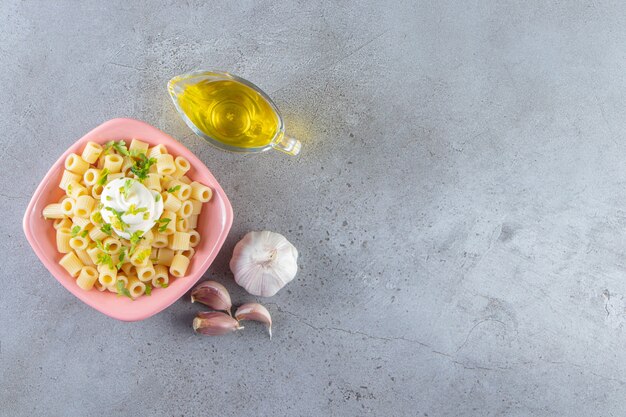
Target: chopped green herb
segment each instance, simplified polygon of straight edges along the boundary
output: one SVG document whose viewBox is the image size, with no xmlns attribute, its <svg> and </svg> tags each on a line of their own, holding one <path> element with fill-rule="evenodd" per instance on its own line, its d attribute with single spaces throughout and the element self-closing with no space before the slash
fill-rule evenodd
<svg viewBox="0 0 626 417">
<path fill-rule="evenodd" d="M 168 193 L 173 193 L 177 191 L 181 188 L 181 184 L 177 185 L 168 189 L 167 190 Z"/>
<path fill-rule="evenodd" d="M 135 244 L 139 243 L 140 240 L 143 239 L 143 236 L 142 236 L 144 232 L 140 230 L 137 230 L 130 236 L 129 241 L 132 243 L 130 244 Z"/>
<path fill-rule="evenodd" d="M 142 263 L 146 260 L 147 257 L 149 257 L 152 251 L 151 247 L 143 250 L 136 256 L 136 261 L 141 264 Z"/>
<path fill-rule="evenodd" d="M 95 223 L 100 224 L 104 222 L 101 214 L 99 211 L 100 208 L 98 208 L 98 211 L 94 212 L 93 217 L 93 221 L 94 219 Z"/>
<path fill-rule="evenodd" d="M 113 200 L 112 199 L 112 197 L 110 196 L 106 196 L 106 200 L 109 201 Z"/>
<path fill-rule="evenodd" d="M 72 186 L 70 183 L 67 187 L 67 192 L 70 193 L 71 193 L 72 187 Z"/>
<path fill-rule="evenodd" d="M 81 234 L 80 236 L 84 238 L 88 235 L 88 230 L 84 230 Z"/>
<path fill-rule="evenodd" d="M 167 218 L 163 218 L 156 221 L 159 223 L 159 232 L 165 232 L 169 223 L 171 222 L 171 219 Z"/>
<path fill-rule="evenodd" d="M 112 232 L 112 228 L 111 224 L 105 223 L 100 229 L 102 232 L 110 236 Z"/>
<path fill-rule="evenodd" d="M 115 142 L 112 145 L 115 150 L 120 154 L 124 156 L 130 156 L 130 154 L 127 149 L 126 144 L 122 139 L 121 141 Z"/>
<path fill-rule="evenodd" d="M 138 214 L 143 212 L 147 212 L 147 208 L 145 207 L 135 208 L 137 207 L 133 204 L 131 204 L 129 208 L 126 212 L 125 214 L 129 215 L 133 215 Z"/>
<path fill-rule="evenodd" d="M 136 175 L 138 179 L 142 180 L 146 179 L 149 173 L 150 167 L 156 162 L 156 158 L 148 158 L 145 154 L 141 153 L 138 159 L 131 168 L 131 172 L 132 172 Z"/>
<path fill-rule="evenodd" d="M 147 212 L 145 212 L 143 216 L 143 220 L 148 220 L 150 216 L 151 215 Z"/>
<path fill-rule="evenodd" d="M 118 290 L 118 295 L 123 295 L 133 300 L 133 299 L 129 291 L 125 286 L 123 281 L 122 280 L 118 280 L 116 284 L 117 292 Z"/>
<path fill-rule="evenodd" d="M 71 236 L 74 237 L 78 235 L 79 232 L 80 234 L 81 228 L 80 226 L 74 226 L 71 230 Z"/>
<path fill-rule="evenodd" d="M 106 207 L 105 209 L 113 213 L 115 217 L 112 222 L 113 227 L 120 230 L 124 231 L 130 225 L 126 224 L 122 218 L 124 214 L 124 212 L 118 211 L 114 209 L 111 207 Z"/>
<path fill-rule="evenodd" d="M 110 266 L 111 269 L 114 269 L 114 266 L 113 261 L 111 255 L 110 255 L 106 253 L 99 253 L 97 256 L 97 262 L 95 263 L 102 265 L 106 265 Z"/>
<path fill-rule="evenodd" d="M 160 283 L 159 286 L 162 288 L 166 288 L 168 287 L 168 283 L 162 282 L 164 283 Z"/>
<path fill-rule="evenodd" d="M 129 179 L 127 179 L 124 184 L 124 186 L 120 188 L 120 191 L 124 198 L 128 198 L 128 194 L 133 184 L 133 180 Z"/>
<path fill-rule="evenodd" d="M 124 246 L 123 245 L 118 256 L 118 260 L 117 269 L 120 269 L 124 262 L 126 255 L 126 247 Z"/>
<path fill-rule="evenodd" d="M 106 184 L 109 172 L 110 171 L 106 168 L 105 168 L 101 171 L 100 176 L 99 180 L 98 178 L 97 185 L 105 186 L 103 185 Z"/>
<path fill-rule="evenodd" d="M 104 252 L 105 250 L 103 245 L 101 241 L 100 240 L 96 240 L 95 243 L 97 248 Z"/>
<path fill-rule="evenodd" d="M 148 297 L 149 296 L 151 295 L 152 287 L 149 283 L 146 283 L 145 286 L 145 293 Z"/>
<path fill-rule="evenodd" d="M 134 149 L 130 151 L 130 156 L 134 158 L 137 158 L 141 156 L 139 155 L 145 155 L 145 151 L 138 149 Z"/>
<path fill-rule="evenodd" d="M 103 148 L 103 154 L 106 155 L 110 150 L 115 142 L 113 141 L 108 141 Z"/>
<path fill-rule="evenodd" d="M 159 202 L 161 198 L 161 195 L 157 193 L 156 195 L 155 193 L 155 202 Z"/>
<path fill-rule="evenodd" d="M 139 243 L 144 237 L 142 236 L 144 232 L 140 230 L 137 230 L 139 231 L 135 231 L 130 237 L 129 240 L 131 244 L 129 251 L 129 255 L 134 253 L 136 248 Z"/>
</svg>

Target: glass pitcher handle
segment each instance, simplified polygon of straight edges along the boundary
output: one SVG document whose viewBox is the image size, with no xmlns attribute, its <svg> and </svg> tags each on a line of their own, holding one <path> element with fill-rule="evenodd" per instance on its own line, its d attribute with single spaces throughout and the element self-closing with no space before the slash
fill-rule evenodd
<svg viewBox="0 0 626 417">
<path fill-rule="evenodd" d="M 293 156 L 298 155 L 301 149 L 301 142 L 298 140 L 285 134 L 284 134 L 281 139 L 272 145 L 274 149 L 276 149 Z"/>
</svg>

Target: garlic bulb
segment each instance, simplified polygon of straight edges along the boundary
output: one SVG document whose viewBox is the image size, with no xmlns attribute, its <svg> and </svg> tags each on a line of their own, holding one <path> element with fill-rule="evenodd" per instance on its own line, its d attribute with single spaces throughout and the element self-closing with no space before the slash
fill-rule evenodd
<svg viewBox="0 0 626 417">
<path fill-rule="evenodd" d="M 251 294 L 264 297 L 272 296 L 295 277 L 297 270 L 297 261 L 298 253 L 296 248 L 282 235 L 268 231 L 254 231 L 246 234 L 242 240 L 238 242 L 234 249 L 233 256 L 230 262 L 230 267 L 235 277 L 235 281 Z"/>
</svg>

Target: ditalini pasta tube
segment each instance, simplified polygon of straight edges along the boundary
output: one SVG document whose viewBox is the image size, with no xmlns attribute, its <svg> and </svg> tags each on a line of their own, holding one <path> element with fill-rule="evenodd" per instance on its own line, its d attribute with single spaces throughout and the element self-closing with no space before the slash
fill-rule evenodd
<svg viewBox="0 0 626 417">
<path fill-rule="evenodd" d="M 190 249 L 190 234 L 185 232 L 176 232 L 169 236 L 169 248 L 175 251 Z"/>
<path fill-rule="evenodd" d="M 103 150 L 102 146 L 94 142 L 89 141 L 85 147 L 82 153 L 82 159 L 86 161 L 90 164 L 96 163 Z"/>
<path fill-rule="evenodd" d="M 86 266 L 81 269 L 76 282 L 79 287 L 84 290 L 91 290 L 94 284 L 98 278 L 98 274 L 95 268 L 91 266 Z"/>
<path fill-rule="evenodd" d="M 197 200 L 201 202 L 207 202 L 211 199 L 212 195 L 212 190 L 208 187 L 200 183 L 194 181 L 190 184 L 191 190 L 191 198 Z"/>
<path fill-rule="evenodd" d="M 168 268 L 164 265 L 154 265 L 155 273 L 152 279 L 152 287 L 163 287 L 168 284 L 169 280 Z"/>
<path fill-rule="evenodd" d="M 190 262 L 189 258 L 179 253 L 174 256 L 172 263 L 169 270 L 172 275 L 176 277 L 183 277 L 186 272 Z"/>
<path fill-rule="evenodd" d="M 133 298 L 137 298 L 142 295 L 144 294 L 146 287 L 144 283 L 140 281 L 135 277 L 131 277 L 133 278 L 129 278 L 128 289 L 130 293 Z"/>
<path fill-rule="evenodd" d="M 62 257 L 59 263 L 72 277 L 76 277 L 84 266 L 83 264 L 74 252 L 69 252 Z"/>
<path fill-rule="evenodd" d="M 65 159 L 65 169 L 79 175 L 82 175 L 89 168 L 90 164 L 81 157 L 73 153 L 72 153 Z"/>
<path fill-rule="evenodd" d="M 43 214 L 44 218 L 49 219 L 63 219 L 65 216 L 65 214 L 61 204 L 59 203 L 55 203 L 47 205 L 44 209 Z"/>
<path fill-rule="evenodd" d="M 146 265 L 137 267 L 136 270 L 138 279 L 143 282 L 147 282 L 151 281 L 155 274 L 155 270 L 153 265 L 151 261 L 147 261 Z"/>
</svg>

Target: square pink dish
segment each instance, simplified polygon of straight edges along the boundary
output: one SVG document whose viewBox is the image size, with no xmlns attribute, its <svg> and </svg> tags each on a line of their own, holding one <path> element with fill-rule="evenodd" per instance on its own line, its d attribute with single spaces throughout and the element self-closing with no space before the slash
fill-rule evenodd
<svg viewBox="0 0 626 417">
<path fill-rule="evenodd" d="M 231 205 L 222 188 L 206 166 L 188 149 L 171 137 L 156 128 L 141 121 L 120 118 L 105 122 L 85 135 L 64 152 L 47 173 L 36 190 L 28 206 L 23 221 L 23 226 L 26 237 L 36 254 L 53 276 L 69 291 L 86 304 L 113 318 L 125 321 L 136 321 L 145 319 L 165 309 L 187 292 L 202 276 L 210 266 L 223 244 L 232 224 L 233 214 Z M 57 263 L 63 254 L 57 253 L 55 231 L 51 221 L 43 218 L 42 211 L 47 204 L 57 202 L 64 193 L 58 186 L 64 167 L 64 160 L 71 153 L 81 154 L 86 142 L 92 141 L 102 144 L 112 140 L 128 140 L 136 138 L 153 145 L 164 144 L 172 155 L 185 157 L 191 163 L 191 168 L 187 175 L 193 180 L 208 185 L 213 191 L 213 198 L 204 205 L 198 221 L 198 231 L 201 236 L 201 242 L 197 247 L 185 277 L 175 279 L 168 287 L 155 289 L 150 296 L 142 296 L 134 301 L 107 291 L 101 292 L 95 289 L 85 291 L 79 288 L 74 279 Z"/>
</svg>

